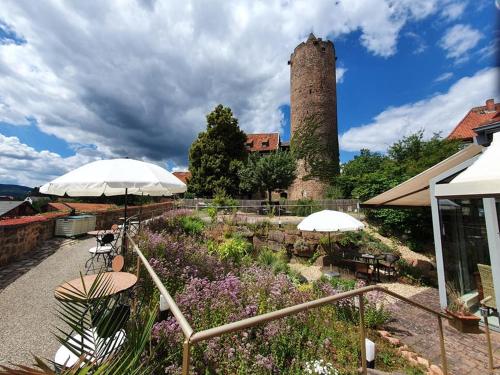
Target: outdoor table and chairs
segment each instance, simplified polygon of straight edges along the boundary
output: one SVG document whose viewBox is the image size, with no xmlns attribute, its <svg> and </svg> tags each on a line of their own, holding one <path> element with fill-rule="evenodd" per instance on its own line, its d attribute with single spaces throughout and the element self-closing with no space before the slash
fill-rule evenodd
<svg viewBox="0 0 500 375">
<path fill-rule="evenodd" d="M 375 276 L 375 281 L 380 282 L 380 261 L 384 259 L 384 255 L 362 254 L 357 255 L 356 274 L 362 274 L 371 280 L 373 274 Z"/>
<path fill-rule="evenodd" d="M 86 273 L 96 270 L 96 265 L 102 257 L 104 263 L 103 267 L 110 268 L 111 262 L 114 257 L 119 253 L 119 248 L 118 244 L 120 237 L 122 231 L 112 229 L 108 230 L 99 232 L 96 236 L 96 246 L 89 249 L 90 257 L 85 264 Z"/>
<path fill-rule="evenodd" d="M 130 314 L 130 307 L 126 305 L 120 304 L 112 310 L 113 316 L 108 316 L 105 318 L 110 320 L 110 323 L 100 327 L 92 327 L 88 329 L 82 329 L 84 336 L 75 333 L 68 337 L 66 345 L 62 345 L 57 351 L 54 358 L 54 362 L 57 369 L 62 369 L 74 366 L 78 361 L 83 359 L 88 362 L 92 362 L 99 363 L 121 348 L 126 338 L 125 330 L 121 328 L 128 319 Z M 107 272 L 100 275 L 106 286 L 106 288 L 98 292 L 99 298 L 114 296 L 119 297 L 122 293 L 131 289 L 137 283 L 137 279 L 136 275 L 125 272 Z M 62 302 L 71 302 L 73 294 L 77 301 L 85 291 L 89 291 L 99 275 L 86 275 L 68 282 L 64 283 L 57 287 L 54 294 L 56 298 Z M 69 346 L 81 352 L 81 355 L 77 355 L 67 347 Z"/>
</svg>

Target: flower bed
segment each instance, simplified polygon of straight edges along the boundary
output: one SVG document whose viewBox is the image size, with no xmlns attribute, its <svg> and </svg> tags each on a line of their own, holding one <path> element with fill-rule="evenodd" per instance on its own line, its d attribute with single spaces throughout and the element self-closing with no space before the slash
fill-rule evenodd
<svg viewBox="0 0 500 375">
<path fill-rule="evenodd" d="M 191 233 L 195 219 L 188 219 L 190 212 L 183 212 L 179 215 L 171 214 L 154 223 L 141 236 L 139 245 L 155 270 L 175 299 L 179 307 L 195 331 L 206 329 L 341 292 L 348 288 L 353 288 L 352 284 L 322 279 L 312 284 L 303 284 L 279 261 L 279 255 L 255 253 L 251 246 L 241 246 L 242 239 L 234 229 L 220 232 L 220 238 L 214 238 L 214 228 L 205 228 L 203 232 Z M 195 374 L 293 374 L 314 373 L 315 364 L 320 363 L 324 373 L 355 374 L 359 366 L 360 352 L 357 309 L 353 300 L 344 300 L 338 304 L 315 309 L 239 332 L 225 335 L 194 345 L 192 352 L 192 366 Z M 174 317 L 170 316 L 155 324 L 152 333 L 152 349 L 144 361 L 156 363 L 166 374 L 180 373 L 183 335 Z M 396 354 L 396 350 L 369 329 L 369 335 L 377 344 L 377 368 L 384 370 L 402 370 L 416 375 L 421 371 Z M 366 323 L 369 328 L 374 328 L 383 323 L 389 318 L 388 313 L 379 305 L 377 295 L 371 295 L 366 302 Z M 144 288 L 154 297 L 153 286 Z M 211 242 L 204 235 L 210 231 Z M 236 250 L 227 247 L 238 246 Z M 213 250 L 220 248 L 224 251 Z"/>
</svg>

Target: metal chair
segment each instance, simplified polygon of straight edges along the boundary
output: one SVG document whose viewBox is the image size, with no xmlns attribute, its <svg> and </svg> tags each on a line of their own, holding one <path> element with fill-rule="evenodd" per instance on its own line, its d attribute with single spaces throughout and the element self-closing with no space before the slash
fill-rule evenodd
<svg viewBox="0 0 500 375">
<path fill-rule="evenodd" d="M 396 264 L 397 262 L 400 258 L 400 256 L 390 253 L 385 253 L 381 255 L 383 255 L 383 259 L 380 259 L 378 263 L 379 265 L 379 269 L 383 270 L 389 278 L 393 279 L 395 277 L 396 273 Z"/>
<path fill-rule="evenodd" d="M 94 273 L 96 269 L 96 264 L 102 256 L 104 263 L 103 267 L 109 267 L 114 254 L 118 254 L 118 249 L 116 245 L 119 237 L 115 237 L 115 235 L 111 233 L 107 233 L 101 237 L 97 235 L 97 244 L 93 247 L 88 250 L 91 255 L 85 264 L 86 274 L 88 274 L 92 270 Z"/>
</svg>

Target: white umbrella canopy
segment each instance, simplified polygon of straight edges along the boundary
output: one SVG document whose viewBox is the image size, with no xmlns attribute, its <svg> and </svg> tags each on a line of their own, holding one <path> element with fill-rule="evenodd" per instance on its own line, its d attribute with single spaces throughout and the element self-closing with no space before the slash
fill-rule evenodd
<svg viewBox="0 0 500 375">
<path fill-rule="evenodd" d="M 51 181 L 40 188 L 40 193 L 62 196 L 66 195 L 74 197 L 91 196 L 111 196 L 131 194 L 137 195 L 166 196 L 185 192 L 187 188 L 185 184 L 171 173 L 157 165 L 132 159 L 112 159 L 108 160 L 101 160 L 89 163 Z"/>
<path fill-rule="evenodd" d="M 305 218 L 298 224 L 297 228 L 302 231 L 332 232 L 345 231 L 352 231 L 359 230 L 364 228 L 364 224 L 358 220 L 347 214 L 342 212 L 330 210 L 324 210 L 312 214 Z"/>
</svg>

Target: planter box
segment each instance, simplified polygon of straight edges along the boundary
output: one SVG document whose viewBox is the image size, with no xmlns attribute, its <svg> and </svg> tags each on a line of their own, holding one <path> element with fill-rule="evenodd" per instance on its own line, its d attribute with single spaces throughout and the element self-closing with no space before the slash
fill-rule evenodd
<svg viewBox="0 0 500 375">
<path fill-rule="evenodd" d="M 450 325 L 459 331 L 463 333 L 480 333 L 479 326 L 479 322 L 481 318 L 474 315 L 460 315 L 456 313 L 449 311 L 447 308 L 446 310 L 445 310 L 447 314 L 453 317 L 453 319 L 449 320 Z"/>
</svg>

